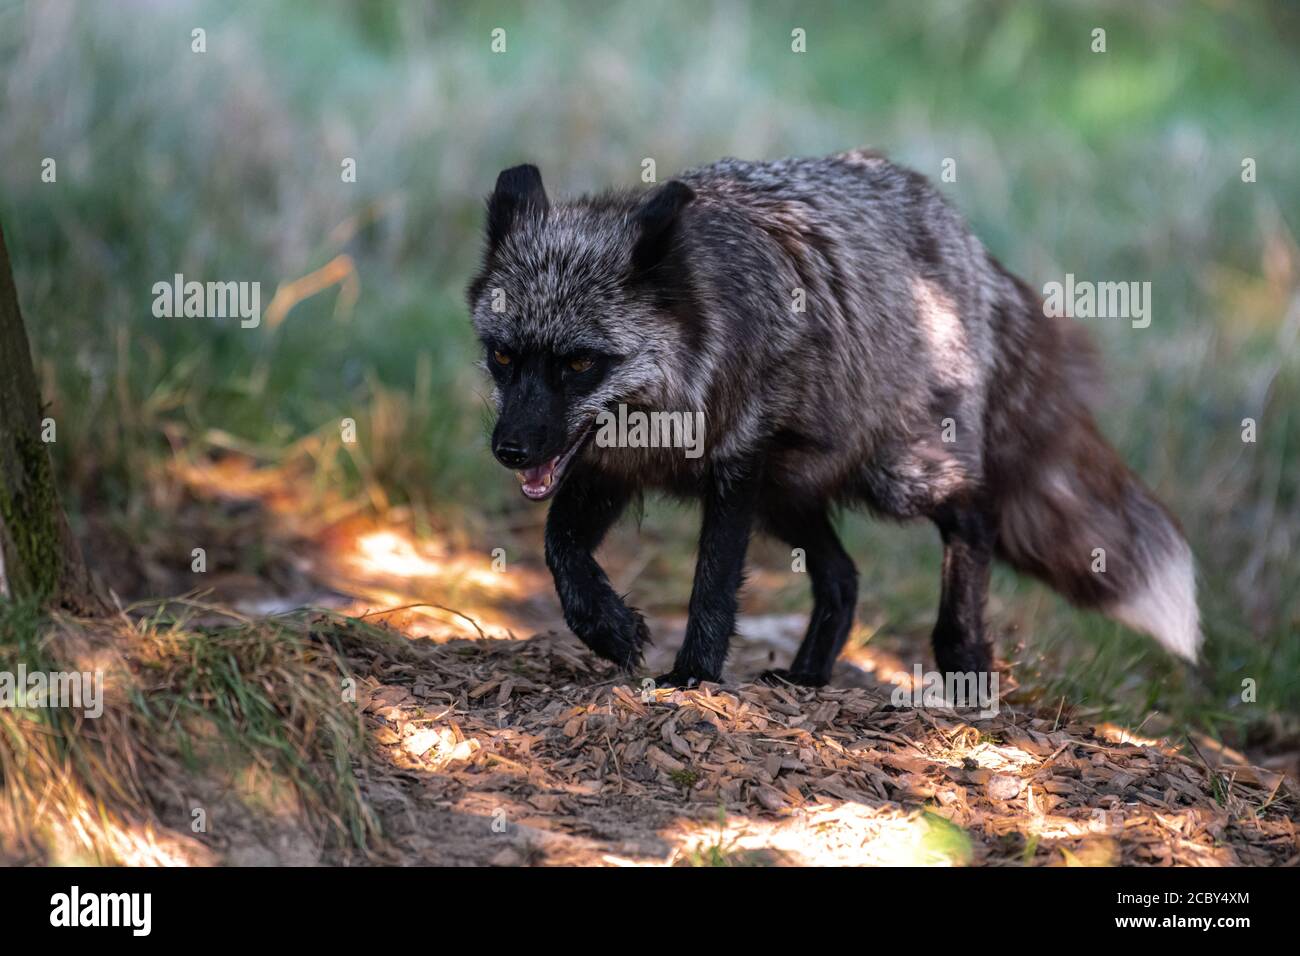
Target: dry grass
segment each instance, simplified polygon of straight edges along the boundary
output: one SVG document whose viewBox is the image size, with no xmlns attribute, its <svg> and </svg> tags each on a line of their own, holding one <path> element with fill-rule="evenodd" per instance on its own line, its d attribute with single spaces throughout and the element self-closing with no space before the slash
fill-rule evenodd
<svg viewBox="0 0 1300 956">
<path fill-rule="evenodd" d="M 147 618 L 134 613 L 105 621 L 44 618 L 23 608 L 5 604 L 0 621 L 5 659 L 25 662 L 29 671 L 90 671 L 104 674 L 104 710 L 93 720 L 65 707 L 0 709 L 0 856 L 13 860 L 55 863 L 203 863 L 258 841 L 274 845 L 286 835 L 343 856 L 363 850 L 377 837 L 377 822 L 361 795 L 354 767 L 359 760 L 357 715 L 343 684 L 349 673 L 335 650 L 298 619 L 241 620 L 231 611 L 210 614 L 200 602 L 160 603 Z"/>
</svg>

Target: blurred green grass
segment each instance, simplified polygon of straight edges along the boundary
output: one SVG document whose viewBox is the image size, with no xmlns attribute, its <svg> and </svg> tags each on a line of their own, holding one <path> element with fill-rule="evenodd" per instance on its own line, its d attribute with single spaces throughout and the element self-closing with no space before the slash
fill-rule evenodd
<svg viewBox="0 0 1300 956">
<path fill-rule="evenodd" d="M 936 179 L 945 156 L 957 159 L 958 180 L 943 187 L 993 252 L 1035 285 L 1064 276 L 1153 282 L 1152 327 L 1095 321 L 1111 384 L 1102 427 L 1183 520 L 1201 563 L 1208 687 L 1187 679 L 1146 640 L 1066 607 L 1036 586 L 999 573 L 997 623 L 1025 644 L 1015 655 L 1043 689 L 1133 720 L 1154 708 L 1234 738 L 1293 732 L 1300 693 L 1300 523 L 1298 301 L 1300 14 L 1286 5 L 1205 3 L 794 3 L 454 4 L 136 2 L 108 4 L 0 2 L 0 206 L 47 399 L 60 426 L 55 460 L 74 509 L 154 521 L 142 501 L 168 439 L 218 431 L 270 452 L 353 417 L 360 425 L 356 454 L 327 443 L 321 474 L 358 492 L 369 483 L 429 514 L 507 516 L 520 503 L 484 449 L 484 397 L 461 295 L 478 254 L 481 201 L 500 167 L 536 161 L 554 194 L 636 183 L 643 157 L 655 158 L 660 176 L 728 154 L 758 158 L 872 145 Z M 297 305 L 278 328 L 152 317 L 152 283 L 172 277 L 262 281 L 264 308 L 276 288 L 343 254 L 355 261 L 360 295 L 349 305 L 334 287 Z M 937 545 L 929 528 L 901 529 L 849 518 L 847 535 L 863 569 L 863 612 L 922 634 L 937 599 Z M 646 526 L 690 543 L 690 519 L 652 508 Z M 58 159 L 58 183 L 39 182 L 42 158 Z M 808 53 L 791 53 L 790 30 L 807 30 Z M 1258 183 L 1240 182 L 1244 156 L 1257 159 Z M 207 29 L 207 53 L 190 52 L 192 28 Z M 1090 52 L 1092 28 L 1107 29 L 1107 53 Z M 357 183 L 340 182 L 342 158 L 357 159 Z M 1242 679 L 1258 681 L 1259 703 L 1241 702 Z M 1258 443 L 1240 441 L 1244 417 L 1258 420 Z M 493 28 L 506 29 L 507 53 L 489 51 Z"/>
</svg>

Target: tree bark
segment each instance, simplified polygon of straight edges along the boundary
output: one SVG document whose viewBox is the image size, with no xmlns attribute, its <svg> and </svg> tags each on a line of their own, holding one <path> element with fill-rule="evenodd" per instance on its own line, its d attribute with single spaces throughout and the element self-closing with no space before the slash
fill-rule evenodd
<svg viewBox="0 0 1300 956">
<path fill-rule="evenodd" d="M 10 597 L 15 600 L 32 600 L 48 608 L 58 608 L 81 614 L 97 614 L 108 608 L 89 574 L 67 522 L 54 481 L 51 461 L 42 436 L 42 409 L 26 331 L 21 316 L 8 251 L 0 227 L 0 553 Z"/>
</svg>

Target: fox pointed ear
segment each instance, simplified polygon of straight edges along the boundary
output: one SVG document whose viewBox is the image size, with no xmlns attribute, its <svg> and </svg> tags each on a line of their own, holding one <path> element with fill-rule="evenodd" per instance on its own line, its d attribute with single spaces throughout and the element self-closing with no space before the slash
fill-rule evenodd
<svg viewBox="0 0 1300 956">
<path fill-rule="evenodd" d="M 679 220 L 679 214 L 695 197 L 695 192 L 684 183 L 677 180 L 670 180 L 647 194 L 633 213 L 634 223 L 638 233 L 632 256 L 633 268 L 641 273 L 657 265 L 669 251 Z"/>
<path fill-rule="evenodd" d="M 504 170 L 499 174 L 494 191 L 488 200 L 487 219 L 487 234 L 489 245 L 494 248 L 502 242 L 522 214 L 530 214 L 543 218 L 550 207 L 538 168 L 530 164 L 524 164 Z"/>
</svg>

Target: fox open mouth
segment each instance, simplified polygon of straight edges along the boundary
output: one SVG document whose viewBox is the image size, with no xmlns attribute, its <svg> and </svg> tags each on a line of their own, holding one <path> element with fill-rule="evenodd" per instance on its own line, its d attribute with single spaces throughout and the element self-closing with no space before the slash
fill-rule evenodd
<svg viewBox="0 0 1300 956">
<path fill-rule="evenodd" d="M 590 421 L 579 433 L 577 437 L 565 451 L 541 464 L 516 472 L 523 494 L 531 500 L 540 501 L 547 499 L 558 489 L 564 470 L 570 461 L 583 446 L 591 430 Z"/>
</svg>

